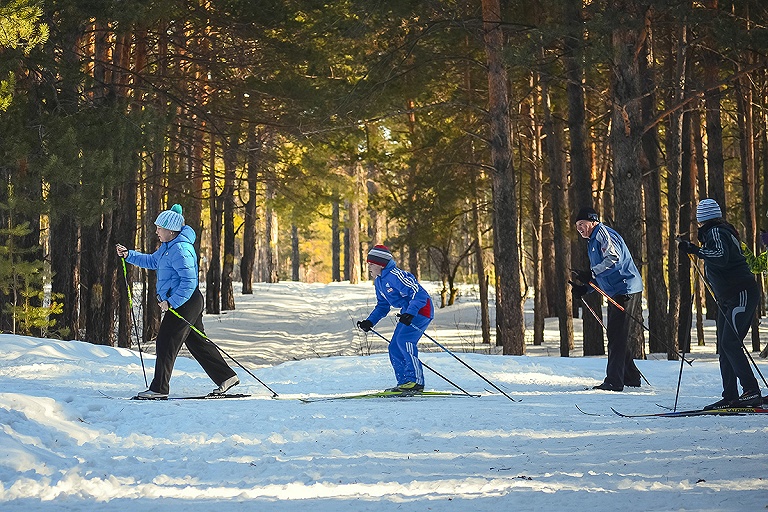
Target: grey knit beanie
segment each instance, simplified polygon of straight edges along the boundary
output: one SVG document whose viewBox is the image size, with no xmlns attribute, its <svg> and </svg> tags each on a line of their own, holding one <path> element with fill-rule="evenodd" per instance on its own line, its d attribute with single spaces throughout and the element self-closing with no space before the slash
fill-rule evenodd
<svg viewBox="0 0 768 512">
<path fill-rule="evenodd" d="M 712 219 L 721 218 L 722 214 L 720 207 L 716 201 L 709 198 L 701 200 L 698 204 L 696 214 L 697 222 L 702 223 Z"/>
</svg>

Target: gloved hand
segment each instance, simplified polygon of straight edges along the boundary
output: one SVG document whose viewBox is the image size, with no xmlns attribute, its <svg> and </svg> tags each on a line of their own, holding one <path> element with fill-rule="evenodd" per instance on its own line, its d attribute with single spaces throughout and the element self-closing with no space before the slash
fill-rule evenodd
<svg viewBox="0 0 768 512">
<path fill-rule="evenodd" d="M 575 283 L 569 280 L 569 284 L 571 284 L 572 288 L 573 291 L 576 296 L 580 297 L 584 295 L 588 292 L 590 288 L 589 286 L 585 284 L 581 285 Z"/>
<path fill-rule="evenodd" d="M 366 319 L 367 320 L 359 321 L 357 322 L 357 326 L 362 330 L 365 332 L 369 332 L 373 327 L 373 323 L 370 320 Z"/>
<path fill-rule="evenodd" d="M 572 274 L 580 281 L 585 284 L 589 283 L 593 279 L 593 275 L 591 270 L 572 270 Z"/>
<path fill-rule="evenodd" d="M 698 256 L 699 254 L 699 247 L 691 242 L 686 240 L 678 240 L 678 248 L 682 253 L 691 254 Z"/>
<path fill-rule="evenodd" d="M 414 315 L 406 313 L 405 314 L 401 314 L 399 318 L 399 322 L 405 325 L 411 325 L 412 320 L 414 319 Z"/>
</svg>

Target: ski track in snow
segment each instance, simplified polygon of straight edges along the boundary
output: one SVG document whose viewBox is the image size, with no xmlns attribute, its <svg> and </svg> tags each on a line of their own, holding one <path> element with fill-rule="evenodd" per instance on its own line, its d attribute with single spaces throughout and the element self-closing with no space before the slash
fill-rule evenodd
<svg viewBox="0 0 768 512">
<path fill-rule="evenodd" d="M 233 392 L 253 394 L 248 399 L 138 402 L 102 396 L 128 397 L 145 388 L 138 352 L 89 344 L 0 334 L 0 508 L 4 511 L 190 511 L 229 510 L 290 511 L 311 509 L 315 512 L 421 510 L 443 511 L 554 510 L 605 512 L 686 510 L 709 511 L 765 510 L 768 505 L 767 417 L 621 418 L 611 413 L 611 406 L 623 412 L 653 412 L 674 403 L 680 362 L 661 360 L 638 361 L 638 366 L 653 385 L 619 394 L 585 390 L 604 378 L 605 357 L 581 357 L 578 346 L 571 358 L 545 357 L 559 354 L 557 319 L 547 319 L 545 345 L 528 348 L 528 356 L 500 356 L 479 341 L 477 298 L 467 287 L 457 306 L 437 310 L 430 334 L 519 402 L 512 403 L 449 355 L 421 340 L 421 359 L 468 391 L 482 393 L 482 397 L 358 400 L 303 403 L 294 398 L 378 390 L 394 384 L 384 341 L 363 336 L 353 327 L 374 305 L 372 285 L 280 283 L 254 286 L 254 296 L 237 295 L 237 310 L 204 319 L 208 335 L 281 395 L 277 401 L 243 370 L 233 364 L 242 382 Z M 695 347 L 693 367 L 685 366 L 678 409 L 697 408 L 718 398 L 721 382 L 712 340 L 715 327 L 707 323 L 707 347 Z M 179 357 L 171 383 L 172 395 L 200 395 L 215 387 L 194 360 Z M 426 370 L 427 389 L 451 390 L 451 386 Z M 390 337 L 394 324 L 394 311 L 376 329 Z M 150 379 L 154 355 L 144 353 Z M 754 355 L 765 375 L 768 364 Z"/>
</svg>

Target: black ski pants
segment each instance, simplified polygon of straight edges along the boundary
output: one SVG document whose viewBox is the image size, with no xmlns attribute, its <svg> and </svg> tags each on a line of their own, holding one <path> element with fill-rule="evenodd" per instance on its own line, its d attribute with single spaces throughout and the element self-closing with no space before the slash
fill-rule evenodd
<svg viewBox="0 0 768 512">
<path fill-rule="evenodd" d="M 608 305 L 607 331 L 608 347 L 608 358 L 605 382 L 617 390 L 621 390 L 625 386 L 640 386 L 641 374 L 634 362 L 633 355 L 628 346 L 628 341 L 631 322 L 635 321 L 628 315 L 634 315 L 638 308 L 642 294 L 640 292 L 631 294 L 618 294 L 612 298 L 625 309 L 626 313 L 612 304 Z"/>
<path fill-rule="evenodd" d="M 759 300 L 759 286 L 754 285 L 727 299 L 718 299 L 719 310 L 716 322 L 720 369 L 723 383 L 723 398 L 730 399 L 738 398 L 737 378 L 741 385 L 744 392 L 759 391 L 759 385 L 753 373 L 743 348 L 743 341 L 751 325 Z"/>
<path fill-rule="evenodd" d="M 192 355 L 199 363 L 210 378 L 218 385 L 236 374 L 226 363 L 217 348 L 210 342 L 202 338 L 196 333 L 182 320 L 169 311 L 164 314 L 156 340 L 156 361 L 154 375 L 150 388 L 154 392 L 169 394 L 169 384 L 174 364 L 182 345 L 185 344 Z M 204 299 L 198 288 L 189 300 L 175 310 L 202 332 L 204 332 L 202 317 L 204 305 Z"/>
</svg>

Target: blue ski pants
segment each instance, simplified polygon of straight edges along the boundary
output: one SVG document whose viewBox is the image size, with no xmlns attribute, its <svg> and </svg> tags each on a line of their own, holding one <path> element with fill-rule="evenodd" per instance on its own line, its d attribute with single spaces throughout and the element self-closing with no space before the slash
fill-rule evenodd
<svg viewBox="0 0 768 512">
<path fill-rule="evenodd" d="M 408 382 L 414 382 L 424 386 L 423 368 L 418 358 L 418 351 L 417 344 L 422 334 L 415 326 L 424 331 L 431 324 L 431 319 L 421 315 L 416 315 L 412 321 L 412 327 L 398 322 L 389 346 L 389 355 L 398 385 Z"/>
</svg>

